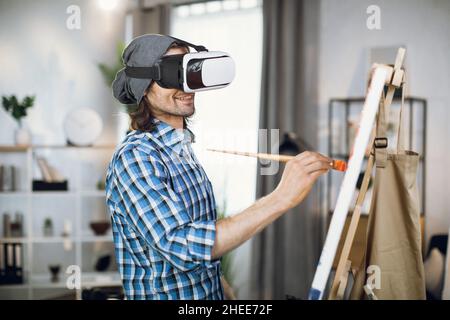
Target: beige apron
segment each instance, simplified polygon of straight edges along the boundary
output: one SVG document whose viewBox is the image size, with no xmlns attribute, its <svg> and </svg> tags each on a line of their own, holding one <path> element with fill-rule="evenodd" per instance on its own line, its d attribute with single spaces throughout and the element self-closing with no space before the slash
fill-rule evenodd
<svg viewBox="0 0 450 320">
<path fill-rule="evenodd" d="M 365 258 L 356 276 L 351 295 L 351 299 L 367 299 L 363 286 L 369 283 L 377 299 L 425 299 L 425 282 L 421 246 L 421 239 L 419 195 L 416 180 L 419 161 L 419 155 L 415 152 L 403 150 L 403 136 L 401 128 L 402 123 L 403 99 L 400 114 L 397 148 L 395 152 L 387 152 L 387 148 L 375 148 L 375 155 L 376 171 L 370 212 L 368 221 Z M 383 142 L 386 135 L 386 118 L 389 114 L 389 106 L 381 102 L 377 125 L 377 142 Z"/>
</svg>

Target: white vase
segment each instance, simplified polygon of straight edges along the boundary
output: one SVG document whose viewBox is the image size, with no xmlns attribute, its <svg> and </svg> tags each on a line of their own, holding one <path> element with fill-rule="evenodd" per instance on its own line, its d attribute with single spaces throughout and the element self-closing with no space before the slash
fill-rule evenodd
<svg viewBox="0 0 450 320">
<path fill-rule="evenodd" d="M 31 145 L 31 135 L 28 129 L 22 126 L 21 126 L 15 130 L 15 144 L 18 146 L 27 146 Z"/>
</svg>

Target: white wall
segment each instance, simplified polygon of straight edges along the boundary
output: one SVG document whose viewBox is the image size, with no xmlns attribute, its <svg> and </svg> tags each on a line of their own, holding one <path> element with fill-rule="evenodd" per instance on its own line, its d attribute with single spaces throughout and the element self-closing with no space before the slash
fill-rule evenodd
<svg viewBox="0 0 450 320">
<path fill-rule="evenodd" d="M 73 108 L 86 107 L 94 108 L 102 116 L 104 123 L 104 130 L 98 142 L 115 142 L 116 134 L 116 115 L 119 109 L 113 101 L 110 90 L 104 83 L 97 66 L 98 62 L 111 63 L 115 61 L 116 42 L 123 39 L 125 3 L 123 1 L 114 11 L 105 11 L 100 8 L 97 1 L 80 0 L 76 1 L 62 1 L 48 0 L 32 1 L 18 0 L 12 1 L 0 0 L 0 95 L 16 94 L 20 98 L 28 94 L 36 94 L 36 103 L 26 122 L 39 143 L 64 143 L 65 139 L 62 126 L 62 122 L 67 111 Z M 0 144 L 13 144 L 13 131 L 16 123 L 0 108 Z M 69 30 L 66 26 L 66 19 L 70 16 L 66 12 L 67 7 L 74 4 L 81 8 L 81 30 Z"/>
<path fill-rule="evenodd" d="M 320 140 L 322 149 L 325 153 L 327 129 L 327 104 L 330 97 L 359 96 L 364 95 L 366 77 L 369 67 L 369 48 L 379 46 L 396 46 L 405 45 L 407 49 L 407 58 L 409 89 L 411 95 L 422 97 L 428 99 L 427 174 L 427 210 L 426 214 L 427 236 L 440 232 L 447 233 L 450 223 L 450 170 L 448 166 L 450 162 L 450 152 L 447 141 L 450 137 L 450 55 L 450 1 L 444 0 L 427 1 L 423 0 L 393 0 L 387 1 L 365 0 L 348 0 L 344 1 L 321 0 L 320 32 L 319 91 L 320 119 Z M 370 31 L 366 27 L 366 8 L 373 3 L 381 8 L 381 30 Z"/>
</svg>

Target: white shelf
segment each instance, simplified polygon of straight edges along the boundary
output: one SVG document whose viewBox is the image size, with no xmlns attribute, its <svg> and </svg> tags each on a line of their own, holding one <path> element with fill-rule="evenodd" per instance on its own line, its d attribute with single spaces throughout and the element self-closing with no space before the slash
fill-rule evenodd
<svg viewBox="0 0 450 320">
<path fill-rule="evenodd" d="M 108 151 L 112 155 L 116 145 L 100 145 L 85 147 L 79 147 L 63 145 L 38 145 L 26 147 L 0 146 L 0 156 L 7 153 L 6 157 L 25 157 L 26 163 L 21 165 L 21 184 L 26 190 L 0 192 L 0 201 L 2 205 L 6 197 L 11 198 L 10 202 L 15 203 L 24 214 L 24 232 L 27 236 L 16 238 L 0 238 L 0 243 L 23 243 L 25 247 L 23 260 L 27 263 L 24 267 L 27 271 L 24 284 L 0 286 L 1 291 L 22 289 L 26 291 L 28 299 L 36 298 L 35 289 L 65 289 L 67 276 L 64 269 L 60 269 L 60 281 L 56 283 L 50 281 L 50 272 L 39 273 L 34 265 L 37 260 L 36 243 L 40 248 L 40 252 L 45 252 L 50 257 L 55 254 L 51 251 L 56 244 L 61 245 L 68 240 L 72 242 L 72 248 L 70 264 L 81 266 L 86 264 L 84 260 L 92 256 L 91 249 L 85 247 L 97 243 L 109 245 L 114 240 L 110 229 L 106 235 L 100 236 L 95 236 L 90 229 L 84 229 L 85 221 L 93 219 L 92 212 L 85 207 L 88 206 L 99 210 L 99 201 L 105 202 L 106 195 L 104 190 L 96 190 L 96 185 L 88 186 L 82 181 L 83 170 L 81 158 L 85 157 L 85 152 L 101 152 L 103 161 L 109 161 L 104 157 Z M 56 157 L 60 152 L 63 158 L 60 165 L 67 166 L 63 161 L 69 161 L 72 177 L 70 184 L 71 189 L 66 191 L 32 191 L 33 172 L 35 168 L 33 152 L 37 150 L 41 152 L 48 151 L 55 152 Z M 72 232 L 70 237 L 60 237 L 62 230 L 56 229 L 61 227 L 61 223 L 55 223 L 55 235 L 51 237 L 44 237 L 35 227 L 42 225 L 42 214 L 47 215 L 53 219 L 60 213 L 59 207 L 68 208 L 67 215 L 72 223 Z M 122 285 L 118 272 L 86 272 L 82 269 L 81 280 L 82 287 Z M 62 265 L 67 265 L 67 257 L 61 258 L 54 256 L 55 260 Z M 81 290 L 76 290 L 77 299 L 81 299 Z M 42 260 L 39 264 L 47 262 Z"/>
<path fill-rule="evenodd" d="M 74 242 L 76 242 L 76 239 L 72 237 L 47 237 L 43 236 L 41 237 L 36 237 L 30 238 L 30 241 L 34 243 L 63 243 L 63 242 L 68 240 Z"/>
<path fill-rule="evenodd" d="M 0 194 L 0 196 L 6 197 L 5 196 L 9 197 L 13 196 L 17 196 L 21 197 L 22 196 L 29 196 L 30 194 L 30 192 L 26 191 L 1 191 Z"/>
<path fill-rule="evenodd" d="M 68 191 L 29 191 L 31 192 L 25 191 L 11 191 L 6 192 L 0 191 L 0 196 L 7 197 L 16 196 L 20 197 L 27 196 L 68 196 L 72 197 L 78 195 L 85 197 L 106 197 L 106 191 L 102 190 L 94 190 L 80 191 L 70 190 Z"/>
<path fill-rule="evenodd" d="M 70 238 L 62 237 L 47 237 L 41 236 L 43 237 L 19 238 L 0 238 L 0 243 L 25 243 L 29 242 L 38 244 L 41 243 L 63 243 L 68 240 L 72 242 L 90 243 L 101 242 L 113 242 L 113 238 L 112 234 L 101 236 L 82 236 L 81 238 L 75 237 L 68 237 Z"/>
<path fill-rule="evenodd" d="M 116 145 L 99 145 L 83 146 L 63 145 L 34 145 L 29 147 L 29 148 L 34 149 L 54 149 L 83 150 L 87 149 L 88 150 L 99 150 L 103 149 L 108 150 L 117 148 L 116 147 Z"/>
<path fill-rule="evenodd" d="M 118 271 L 116 272 L 84 272 L 81 277 L 81 288 L 87 288 L 95 286 L 118 286 L 122 284 Z M 33 275 L 32 279 L 30 284 L 32 288 L 37 289 L 65 288 L 67 288 L 66 283 L 67 278 L 65 274 L 61 270 L 59 280 L 58 282 L 52 282 L 50 278 L 50 274 L 37 274 Z"/>
<path fill-rule="evenodd" d="M 102 286 L 118 286 L 122 285 L 122 282 L 118 271 L 114 272 L 100 272 L 84 273 L 81 279 L 81 286 L 83 287 Z"/>
<path fill-rule="evenodd" d="M 113 242 L 113 238 L 112 234 L 108 234 L 110 235 L 100 236 L 82 236 L 81 238 L 73 237 L 68 238 L 62 237 L 40 237 L 32 238 L 31 237 L 30 242 L 35 243 L 62 243 L 68 240 L 75 242 L 89 243 L 90 242 Z M 28 241 L 25 238 L 24 242 Z M 15 242 L 11 240 L 10 242 Z"/>
<path fill-rule="evenodd" d="M 106 191 L 104 190 L 92 190 L 88 191 L 82 191 L 80 192 L 81 196 L 86 197 L 106 197 Z"/>
<path fill-rule="evenodd" d="M 3 285 L 0 285 L 0 291 L 1 289 L 6 290 L 23 289 L 25 289 L 29 288 L 29 285 L 27 284 L 7 284 Z"/>
<path fill-rule="evenodd" d="M 28 241 L 26 237 L 11 237 L 7 238 L 0 238 L 0 243 L 26 243 Z"/>
<path fill-rule="evenodd" d="M 99 236 L 82 236 L 80 241 L 84 243 L 95 242 L 113 242 L 113 235 L 111 234 L 107 234 L 109 235 Z"/>
<path fill-rule="evenodd" d="M 31 279 L 30 287 L 34 289 L 42 289 L 61 288 L 66 288 L 66 279 L 64 278 L 60 279 L 58 282 L 52 282 L 50 279 L 50 273 L 48 274 L 38 275 L 34 275 L 32 281 Z M 60 270 L 60 274 L 61 276 L 61 272 Z"/>
<path fill-rule="evenodd" d="M 33 275 L 30 283 L 16 284 L 10 284 L 0 285 L 0 289 L 7 290 L 32 288 L 37 289 L 67 288 L 66 283 L 67 278 L 65 274 L 60 271 L 60 277 L 58 282 L 52 282 L 50 273 L 38 274 Z M 81 281 L 81 288 L 87 288 L 95 286 L 97 287 L 106 286 L 120 286 L 122 283 L 119 272 L 109 271 L 111 272 L 86 272 L 82 274 Z"/>
<path fill-rule="evenodd" d="M 0 152 L 3 153 L 16 153 L 27 152 L 29 148 L 30 147 L 25 146 L 7 145 L 0 145 Z"/>
<path fill-rule="evenodd" d="M 18 197 L 34 196 L 32 197 L 45 196 L 59 196 L 64 197 L 62 196 L 73 197 L 79 195 L 86 197 L 106 197 L 106 190 L 92 190 L 80 191 L 70 190 L 68 191 L 10 191 L 4 192 L 0 190 L 0 197 L 9 197 L 13 196 Z"/>
<path fill-rule="evenodd" d="M 12 153 L 27 152 L 28 150 L 39 149 L 66 149 L 73 150 L 84 149 L 99 150 L 103 149 L 107 150 L 116 148 L 116 145 L 103 145 L 81 146 L 59 145 L 34 145 L 26 146 L 6 145 L 0 145 L 0 153 Z"/>
<path fill-rule="evenodd" d="M 78 194 L 76 192 L 72 191 L 34 191 L 30 194 L 34 197 L 38 197 L 42 196 L 47 197 L 74 197 Z"/>
<path fill-rule="evenodd" d="M 106 195 L 105 191 L 103 190 L 88 190 L 82 191 L 71 190 L 67 191 L 32 191 L 31 194 L 33 196 L 52 196 L 50 197 L 57 196 L 63 197 L 65 196 L 70 197 L 74 197 L 78 195 L 82 196 L 83 197 L 105 197 Z M 24 193 L 21 195 L 28 195 L 31 193 Z"/>
</svg>

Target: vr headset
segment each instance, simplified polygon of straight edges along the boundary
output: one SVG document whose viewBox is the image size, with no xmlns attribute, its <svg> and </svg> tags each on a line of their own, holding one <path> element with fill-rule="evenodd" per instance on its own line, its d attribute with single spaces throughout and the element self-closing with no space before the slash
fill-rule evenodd
<svg viewBox="0 0 450 320">
<path fill-rule="evenodd" d="M 218 51 L 209 51 L 203 46 L 198 46 L 176 38 L 172 37 L 179 44 L 194 48 L 198 52 L 163 56 L 153 66 L 145 67 L 139 67 L 125 66 L 125 74 L 130 78 L 151 79 L 157 82 L 162 88 L 173 88 L 181 90 L 187 93 L 218 89 L 228 86 L 234 78 L 235 74 L 235 65 L 233 60 L 227 53 Z"/>
</svg>

